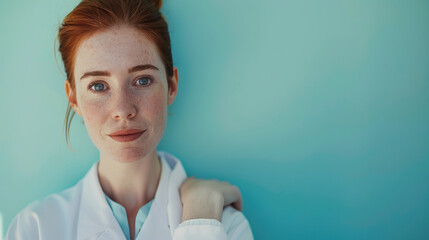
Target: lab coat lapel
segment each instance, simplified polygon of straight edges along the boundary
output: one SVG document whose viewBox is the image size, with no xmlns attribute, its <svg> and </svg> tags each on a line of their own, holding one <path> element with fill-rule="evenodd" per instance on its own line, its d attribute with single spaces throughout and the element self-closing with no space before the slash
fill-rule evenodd
<svg viewBox="0 0 429 240">
<path fill-rule="evenodd" d="M 168 198 L 167 209 L 170 227 L 171 235 L 172 236 L 174 235 L 174 231 L 181 222 L 182 216 L 182 204 L 180 196 L 180 187 L 184 181 L 187 177 L 186 173 L 180 161 L 176 158 L 168 153 L 164 153 L 165 161 L 170 165 L 172 170 L 170 174 L 168 190 Z"/>
<path fill-rule="evenodd" d="M 173 156 L 165 152 L 158 152 L 162 162 L 162 175 L 155 198 L 155 200 L 152 206 L 147 219 L 143 225 L 142 230 L 136 240 L 146 240 L 159 239 L 168 240 L 173 238 L 174 230 L 181 221 L 182 215 L 182 206 L 179 189 L 182 183 L 186 178 L 185 170 L 179 160 Z"/>
<path fill-rule="evenodd" d="M 82 186 L 82 191 L 77 228 L 77 240 L 104 239 L 112 239 L 125 240 L 125 237 L 109 206 L 99 183 L 97 170 L 98 166 L 98 162 L 96 162 L 84 178 Z"/>
<path fill-rule="evenodd" d="M 166 162 L 162 153 L 158 153 L 160 157 L 162 166 L 160 180 L 157 189 L 156 194 L 147 218 L 142 227 L 137 237 L 137 240 L 142 240 L 163 239 L 167 240 L 172 239 L 171 234 L 170 236 L 169 226 L 166 207 L 167 203 L 169 178 L 171 171 L 171 169 L 167 162 Z"/>
<path fill-rule="evenodd" d="M 180 196 L 180 186 L 187 177 L 186 173 L 180 161 L 173 156 L 165 152 L 158 152 L 162 163 L 162 173 L 159 185 L 150 211 L 148 217 L 143 225 L 137 240 L 161 239 L 166 240 L 172 239 L 174 231 L 181 221 L 182 215 L 182 204 Z M 98 166 L 98 162 L 96 162 L 84 178 L 82 189 L 81 202 L 79 211 L 77 235 L 77 240 L 90 240 L 94 239 L 101 240 L 107 239 L 126 240 L 125 236 L 122 231 L 107 202 L 99 182 L 97 170 Z"/>
<path fill-rule="evenodd" d="M 151 240 L 155 239 L 170 240 L 173 238 L 170 234 L 165 208 L 163 209 L 158 203 L 154 202 L 151 207 L 151 209 L 148 217 L 144 223 L 141 230 L 136 239 L 137 240 Z"/>
</svg>

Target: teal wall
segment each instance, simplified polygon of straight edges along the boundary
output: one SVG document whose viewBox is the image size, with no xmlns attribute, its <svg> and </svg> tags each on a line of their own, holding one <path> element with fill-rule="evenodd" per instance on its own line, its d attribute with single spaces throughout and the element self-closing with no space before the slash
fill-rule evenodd
<svg viewBox="0 0 429 240">
<path fill-rule="evenodd" d="M 165 0 L 163 11 L 169 21 L 175 65 L 179 67 L 179 93 L 171 109 L 166 132 L 158 148 L 176 154 L 182 160 L 189 174 L 199 177 L 226 180 L 240 187 L 244 200 L 244 213 L 250 221 L 256 239 L 428 239 L 429 230 L 429 1 L 363 0 L 359 1 L 329 0 L 276 0 L 261 1 L 251 0 Z M 67 102 L 64 91 L 64 76 L 59 56 L 57 66 L 54 56 L 54 42 L 58 24 L 79 1 L 51 0 L 30 0 L 4 1 L 0 3 L 0 208 L 5 232 L 13 217 L 30 202 L 75 184 L 98 158 L 98 153 L 88 136 L 80 118 L 75 118 L 71 130 L 72 152 L 67 149 L 62 132 L 62 124 Z"/>
</svg>

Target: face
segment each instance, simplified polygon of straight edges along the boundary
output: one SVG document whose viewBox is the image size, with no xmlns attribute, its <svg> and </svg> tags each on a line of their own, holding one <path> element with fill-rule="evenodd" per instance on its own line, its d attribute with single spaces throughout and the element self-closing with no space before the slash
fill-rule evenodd
<svg viewBox="0 0 429 240">
<path fill-rule="evenodd" d="M 82 117 L 90 137 L 95 145 L 99 149 L 101 158 L 107 158 L 122 162 L 130 162 L 142 159 L 154 152 L 165 130 L 167 114 L 167 106 L 173 102 L 177 93 L 177 71 L 175 67 L 173 77 L 169 79 L 171 88 L 168 88 L 168 79 L 165 71 L 165 67 L 157 51 L 155 44 L 143 33 L 131 27 L 122 26 L 95 33 L 79 44 L 76 54 L 74 74 L 75 78 L 75 96 L 73 96 L 68 81 L 66 81 L 66 92 L 74 111 Z M 133 129 L 141 133 L 126 136 L 114 136 L 116 131 Z"/>
</svg>

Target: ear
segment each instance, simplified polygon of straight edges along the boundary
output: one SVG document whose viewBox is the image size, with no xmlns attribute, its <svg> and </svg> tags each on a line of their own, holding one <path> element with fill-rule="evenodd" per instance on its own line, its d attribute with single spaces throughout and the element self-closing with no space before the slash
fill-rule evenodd
<svg viewBox="0 0 429 240">
<path fill-rule="evenodd" d="M 72 90 L 70 83 L 67 79 L 65 82 L 65 89 L 68 100 L 70 104 L 73 109 L 78 115 L 82 116 L 80 110 L 80 109 L 77 104 L 75 93 L 76 92 Z"/>
<path fill-rule="evenodd" d="M 171 105 L 174 101 L 176 97 L 178 89 L 178 71 L 177 67 L 173 67 L 173 76 L 169 79 L 170 83 L 170 86 L 168 91 L 167 102 L 168 105 Z"/>
</svg>

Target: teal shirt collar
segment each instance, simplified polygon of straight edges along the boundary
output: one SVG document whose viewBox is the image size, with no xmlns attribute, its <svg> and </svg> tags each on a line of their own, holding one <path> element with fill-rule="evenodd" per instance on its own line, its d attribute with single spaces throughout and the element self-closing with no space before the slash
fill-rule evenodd
<svg viewBox="0 0 429 240">
<path fill-rule="evenodd" d="M 136 235 L 131 239 L 130 237 L 130 233 L 128 221 L 126 211 L 124 207 L 118 203 L 109 198 L 106 194 L 104 194 L 109 205 L 112 211 L 124 234 L 125 235 L 127 240 L 132 240 L 136 239 L 140 230 L 144 223 L 149 213 L 151 205 L 152 205 L 153 199 L 141 207 L 138 212 L 135 221 L 135 231 L 134 235 Z"/>
</svg>

